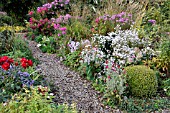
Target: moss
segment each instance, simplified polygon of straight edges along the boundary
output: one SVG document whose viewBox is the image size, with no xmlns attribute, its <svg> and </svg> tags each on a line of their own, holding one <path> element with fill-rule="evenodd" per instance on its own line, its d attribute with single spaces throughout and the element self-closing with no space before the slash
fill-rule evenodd
<svg viewBox="0 0 170 113">
<path fill-rule="evenodd" d="M 139 65 L 135 66 L 129 66 L 125 68 L 127 73 L 127 81 L 129 85 L 129 88 L 130 92 L 133 96 L 140 97 L 150 97 L 156 94 L 158 85 L 157 79 L 154 71 L 143 65 Z"/>
</svg>

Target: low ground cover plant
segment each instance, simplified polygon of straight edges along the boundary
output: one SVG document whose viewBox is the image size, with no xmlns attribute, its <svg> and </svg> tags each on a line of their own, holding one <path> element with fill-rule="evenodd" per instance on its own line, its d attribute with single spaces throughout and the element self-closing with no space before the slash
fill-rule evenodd
<svg viewBox="0 0 170 113">
<path fill-rule="evenodd" d="M 46 113 L 50 113 L 54 112 L 59 113 L 67 112 L 72 113 L 77 113 L 77 112 L 74 105 L 71 105 L 70 107 L 66 105 L 57 105 L 52 101 L 53 97 L 53 96 L 52 92 L 50 95 L 48 92 L 50 90 L 46 88 L 48 87 L 38 86 L 36 87 L 31 87 L 31 89 L 24 88 L 24 92 L 20 92 L 13 95 L 11 100 L 5 103 L 1 103 L 0 105 L 0 109 L 1 113 L 5 113 L 7 112 L 11 113 L 26 112 L 37 112 Z M 42 93 L 41 90 L 43 90 L 46 89 L 45 92 Z"/>
</svg>

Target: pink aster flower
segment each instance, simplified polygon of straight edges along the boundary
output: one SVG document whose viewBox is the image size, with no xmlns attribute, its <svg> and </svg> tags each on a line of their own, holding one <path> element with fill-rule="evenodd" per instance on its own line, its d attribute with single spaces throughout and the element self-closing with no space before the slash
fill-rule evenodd
<svg viewBox="0 0 170 113">
<path fill-rule="evenodd" d="M 68 29 L 66 27 L 65 27 L 58 28 L 62 31 L 66 31 Z"/>
</svg>

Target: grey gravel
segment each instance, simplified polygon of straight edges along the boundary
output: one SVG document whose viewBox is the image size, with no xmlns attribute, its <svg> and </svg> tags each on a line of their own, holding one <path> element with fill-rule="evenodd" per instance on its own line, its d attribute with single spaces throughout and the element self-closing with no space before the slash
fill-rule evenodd
<svg viewBox="0 0 170 113">
<path fill-rule="evenodd" d="M 41 63 L 37 66 L 41 73 L 41 74 L 45 76 L 47 80 L 53 82 L 56 87 L 58 87 L 58 93 L 56 96 L 54 100 L 59 103 L 66 103 L 70 104 L 72 103 L 76 103 L 77 109 L 79 112 L 90 113 L 121 113 L 119 112 L 121 111 L 112 109 L 109 107 L 104 107 L 102 103 L 99 99 L 98 97 L 99 93 L 92 88 L 92 83 L 80 77 L 81 76 L 77 73 L 64 66 L 56 56 L 56 54 L 54 54 L 42 53 L 40 49 L 35 45 L 37 45 L 36 43 L 32 41 L 28 41 L 29 43 L 29 47 L 32 51 L 34 58 L 37 58 L 40 62 Z"/>
</svg>

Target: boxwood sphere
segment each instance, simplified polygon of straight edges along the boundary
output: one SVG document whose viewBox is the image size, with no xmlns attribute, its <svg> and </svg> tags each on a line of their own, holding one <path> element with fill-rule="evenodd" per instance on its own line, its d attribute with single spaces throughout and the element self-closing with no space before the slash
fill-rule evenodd
<svg viewBox="0 0 170 113">
<path fill-rule="evenodd" d="M 138 65 L 134 66 L 129 66 L 125 68 L 127 73 L 127 80 L 129 87 L 130 93 L 133 95 L 131 96 L 140 97 L 150 97 L 156 94 L 158 85 L 157 78 L 155 72 L 151 69 L 150 68 L 143 65 Z"/>
</svg>

